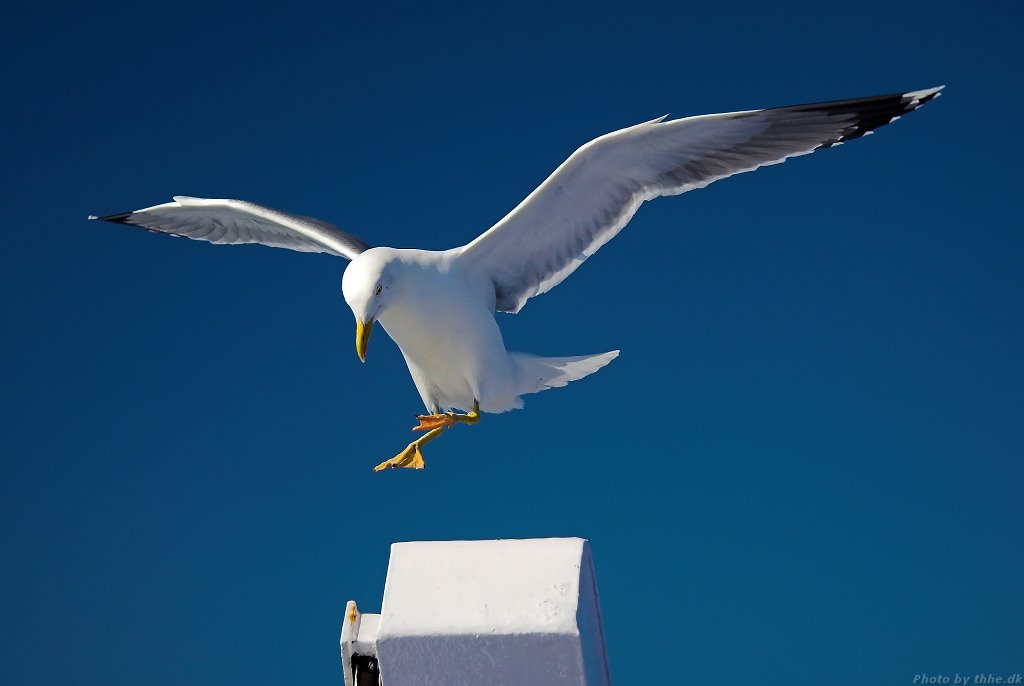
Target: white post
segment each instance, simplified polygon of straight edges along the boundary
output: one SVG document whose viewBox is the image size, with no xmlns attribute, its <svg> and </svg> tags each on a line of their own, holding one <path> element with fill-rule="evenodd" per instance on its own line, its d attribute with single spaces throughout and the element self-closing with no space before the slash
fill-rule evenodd
<svg viewBox="0 0 1024 686">
<path fill-rule="evenodd" d="M 347 606 L 341 639 L 346 686 L 365 686 L 378 681 L 385 686 L 410 686 L 424 684 L 478 684 L 482 686 L 609 686 L 610 680 L 596 582 L 588 543 L 583 538 L 395 543 L 392 547 L 381 615 L 360 614 L 352 601 Z"/>
</svg>

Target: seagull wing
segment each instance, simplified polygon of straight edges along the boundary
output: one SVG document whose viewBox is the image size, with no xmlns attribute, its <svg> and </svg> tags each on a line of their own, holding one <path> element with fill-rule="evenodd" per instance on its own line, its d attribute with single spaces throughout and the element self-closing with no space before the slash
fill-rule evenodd
<svg viewBox="0 0 1024 686">
<path fill-rule="evenodd" d="M 552 289 L 623 228 L 643 201 L 704 187 L 717 180 L 860 137 L 935 98 L 941 87 L 878 97 L 698 116 L 664 122 L 665 117 L 601 136 L 578 149 L 535 190 L 496 225 L 459 250 L 458 259 L 490 276 L 496 291 L 496 310 L 518 312 L 529 298 Z"/>
<path fill-rule="evenodd" d="M 319 220 L 283 212 L 250 202 L 228 199 L 209 199 L 175 196 L 171 202 L 135 211 L 99 217 L 89 216 L 90 220 L 102 220 L 141 227 L 157 232 L 220 244 L 244 244 L 253 243 L 305 252 L 329 253 L 351 260 L 369 248 L 368 244 L 328 223 Z"/>
</svg>

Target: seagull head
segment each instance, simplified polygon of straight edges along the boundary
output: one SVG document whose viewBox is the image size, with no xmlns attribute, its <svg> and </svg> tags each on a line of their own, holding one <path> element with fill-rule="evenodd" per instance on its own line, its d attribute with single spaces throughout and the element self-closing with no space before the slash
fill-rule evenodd
<svg viewBox="0 0 1024 686">
<path fill-rule="evenodd" d="M 343 296 L 356 318 L 356 350 L 360 360 L 364 362 L 369 338 L 374 324 L 388 307 L 395 289 L 393 262 L 389 249 L 384 248 L 373 248 L 362 253 L 353 260 L 344 272 L 342 283 Z"/>
</svg>

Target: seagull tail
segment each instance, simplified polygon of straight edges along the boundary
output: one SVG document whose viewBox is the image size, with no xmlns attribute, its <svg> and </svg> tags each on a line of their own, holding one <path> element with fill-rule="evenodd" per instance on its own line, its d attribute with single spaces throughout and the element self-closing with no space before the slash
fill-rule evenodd
<svg viewBox="0 0 1024 686">
<path fill-rule="evenodd" d="M 599 370 L 618 356 L 620 351 L 616 350 L 600 354 L 569 357 L 542 357 L 520 353 L 510 353 L 511 358 L 516 365 L 519 377 L 519 395 L 539 392 L 552 388 L 562 387 L 573 381 L 583 378 Z"/>
</svg>

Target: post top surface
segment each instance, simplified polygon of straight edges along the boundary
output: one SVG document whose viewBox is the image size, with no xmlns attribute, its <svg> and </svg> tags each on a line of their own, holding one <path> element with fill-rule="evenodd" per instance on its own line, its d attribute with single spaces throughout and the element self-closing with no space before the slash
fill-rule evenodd
<svg viewBox="0 0 1024 686">
<path fill-rule="evenodd" d="M 579 604 L 591 600 L 580 596 L 580 578 L 582 567 L 591 565 L 586 541 L 580 537 L 514 540 L 407 542 L 392 545 L 381 615 L 381 640 L 401 636 L 484 634 L 491 635 L 534 633 L 553 634 L 577 634 L 577 612 Z"/>
</svg>

